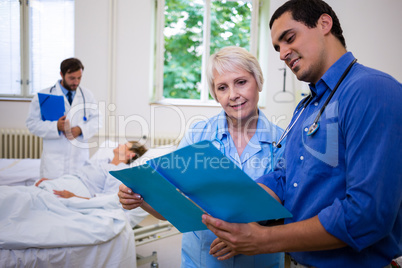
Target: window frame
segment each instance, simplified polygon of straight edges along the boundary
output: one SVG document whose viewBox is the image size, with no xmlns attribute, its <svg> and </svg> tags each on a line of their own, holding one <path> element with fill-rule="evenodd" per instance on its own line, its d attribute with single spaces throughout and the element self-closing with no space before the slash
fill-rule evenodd
<svg viewBox="0 0 402 268">
<path fill-rule="evenodd" d="M 29 70 L 30 62 L 29 39 L 31 34 L 29 30 L 30 25 L 29 20 L 29 0 L 19 0 L 20 7 L 19 11 L 20 15 L 20 68 L 21 76 L 19 81 L 21 86 L 19 94 L 3 94 L 5 93 L 0 94 L 0 100 L 23 100 L 30 101 L 34 95 L 29 93 L 29 87 L 30 79 Z"/>
<path fill-rule="evenodd" d="M 31 73 L 32 59 L 30 43 L 32 32 L 30 22 L 30 0 L 18 0 L 20 7 L 19 11 L 20 15 L 20 70 L 21 76 L 19 81 L 21 85 L 20 92 L 19 94 L 9 93 L 0 93 L 0 100 L 9 101 L 31 101 L 36 93 L 30 94 Z"/>
<path fill-rule="evenodd" d="M 216 107 L 221 105 L 214 100 L 209 100 L 209 91 L 205 75 L 206 67 L 206 63 L 210 54 L 210 32 L 211 2 L 214 0 L 204 0 L 205 5 L 204 14 L 204 20 L 207 23 L 203 23 L 203 48 L 202 63 L 201 86 L 201 95 L 200 99 L 190 99 L 168 98 L 163 97 L 164 69 L 164 33 L 165 17 L 164 13 L 165 9 L 165 0 L 155 0 L 155 26 L 155 53 L 153 83 L 153 91 L 151 97 L 151 104 L 175 105 L 186 106 L 211 106 Z M 258 58 L 259 38 L 260 6 L 264 0 L 251 0 L 253 8 L 251 18 L 251 29 L 250 52 Z"/>
</svg>

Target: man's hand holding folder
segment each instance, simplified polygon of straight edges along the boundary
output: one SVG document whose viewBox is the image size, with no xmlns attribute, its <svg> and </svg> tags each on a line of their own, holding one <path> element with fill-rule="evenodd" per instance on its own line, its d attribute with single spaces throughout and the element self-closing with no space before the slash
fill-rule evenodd
<svg viewBox="0 0 402 268">
<path fill-rule="evenodd" d="M 80 127 L 79 126 L 71 127 L 70 121 L 67 119 L 64 120 L 64 126 L 63 124 L 64 129 L 64 133 L 67 138 L 67 139 L 71 140 L 74 139 L 80 135 L 81 135 L 82 131 Z"/>
<path fill-rule="evenodd" d="M 82 131 L 80 127 L 79 126 L 71 127 L 70 121 L 67 119 L 65 114 L 64 116 L 60 117 L 57 123 L 58 130 L 61 132 L 63 132 L 66 137 L 70 140 L 74 139 L 80 135 L 81 135 Z"/>
</svg>

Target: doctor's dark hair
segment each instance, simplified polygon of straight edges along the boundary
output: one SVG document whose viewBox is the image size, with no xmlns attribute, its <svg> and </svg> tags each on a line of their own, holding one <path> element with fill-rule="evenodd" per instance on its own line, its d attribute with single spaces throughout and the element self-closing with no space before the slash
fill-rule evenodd
<svg viewBox="0 0 402 268">
<path fill-rule="evenodd" d="M 69 58 L 62 61 L 60 66 L 60 70 L 63 76 L 67 73 L 75 72 L 81 69 L 84 70 L 84 67 L 80 60 L 76 58 Z"/>
<path fill-rule="evenodd" d="M 216 53 L 210 56 L 207 67 L 206 72 L 207 81 L 209 88 L 210 93 L 213 98 L 218 101 L 216 97 L 215 91 L 214 76 L 214 71 L 221 75 L 226 72 L 232 72 L 238 70 L 243 70 L 248 72 L 253 75 L 256 81 L 258 89 L 261 93 L 264 81 L 264 80 L 261 68 L 259 63 L 255 56 L 243 48 L 235 46 L 228 46 L 221 49 Z"/>
<path fill-rule="evenodd" d="M 139 143 L 140 142 L 134 141 L 129 141 L 127 142 L 131 144 L 131 148 L 128 149 L 136 154 L 135 155 L 135 156 L 127 161 L 127 164 L 130 164 L 147 152 L 148 149 L 144 146 Z"/>
<path fill-rule="evenodd" d="M 271 18 L 269 25 L 271 30 L 274 22 L 277 19 L 286 12 L 290 12 L 294 20 L 300 22 L 304 24 L 310 28 L 316 28 L 318 20 L 322 14 L 327 14 L 332 17 L 333 23 L 331 33 L 340 41 L 342 45 L 346 48 L 346 44 L 342 29 L 339 20 L 337 16 L 331 7 L 325 2 L 321 0 L 289 0 L 275 11 Z"/>
</svg>

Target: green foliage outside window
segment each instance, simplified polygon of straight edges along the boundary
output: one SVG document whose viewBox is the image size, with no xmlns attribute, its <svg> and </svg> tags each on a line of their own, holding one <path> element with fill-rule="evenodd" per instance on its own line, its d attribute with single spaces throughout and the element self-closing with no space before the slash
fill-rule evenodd
<svg viewBox="0 0 402 268">
<path fill-rule="evenodd" d="M 200 99 L 200 88 L 202 64 L 203 43 L 202 39 L 203 35 L 202 31 L 204 22 L 204 2 L 199 0 L 166 0 L 165 5 L 165 30 L 164 34 L 165 38 L 164 69 L 164 90 L 163 97 L 168 98 Z M 226 46 L 235 45 L 249 49 L 250 40 L 251 12 L 251 3 L 239 1 L 238 2 L 226 1 L 211 1 L 211 29 L 210 52 L 214 53 L 221 48 Z"/>
</svg>

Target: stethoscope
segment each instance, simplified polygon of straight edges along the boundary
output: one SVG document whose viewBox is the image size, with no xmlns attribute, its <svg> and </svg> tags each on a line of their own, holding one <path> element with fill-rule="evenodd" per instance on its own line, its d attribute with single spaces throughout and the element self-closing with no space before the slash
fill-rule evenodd
<svg viewBox="0 0 402 268">
<path fill-rule="evenodd" d="M 218 137 L 218 124 L 216 130 L 215 134 L 215 138 L 210 142 L 217 142 L 219 144 L 219 148 L 218 149 L 224 154 L 222 155 L 226 155 L 225 152 L 225 146 L 223 142 Z M 271 171 L 275 170 L 274 169 L 274 159 L 273 144 L 269 144 L 270 148 L 271 156 Z M 279 146 L 278 148 L 280 148 Z"/>
<path fill-rule="evenodd" d="M 84 113 L 83 120 L 86 121 L 87 121 L 86 112 L 86 104 L 85 97 L 84 95 L 81 87 L 79 87 L 79 89 L 81 93 L 83 99 L 84 109 Z M 56 84 L 50 88 L 49 93 L 52 93 L 52 90 L 56 88 Z"/>
<path fill-rule="evenodd" d="M 319 111 L 313 123 L 309 128 L 307 133 L 307 137 L 313 135 L 317 131 L 320 126 L 319 122 L 318 122 L 321 116 L 329 102 L 332 98 L 341 83 L 349 72 L 352 67 L 357 60 L 358 59 L 354 59 L 349 65 L 342 75 L 338 81 L 336 85 L 326 100 L 324 104 Z M 296 118 L 291 125 L 289 125 L 281 136 L 278 142 L 274 142 L 273 145 L 277 148 L 281 148 L 281 143 L 285 137 L 286 137 L 293 127 L 298 120 L 300 116 L 311 101 L 313 97 L 310 93 L 299 105 L 296 110 L 296 114 L 302 105 L 302 109 Z"/>
</svg>

